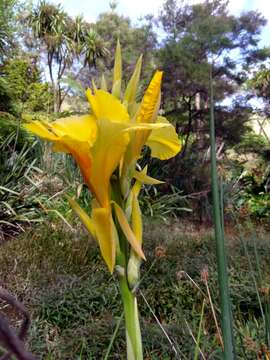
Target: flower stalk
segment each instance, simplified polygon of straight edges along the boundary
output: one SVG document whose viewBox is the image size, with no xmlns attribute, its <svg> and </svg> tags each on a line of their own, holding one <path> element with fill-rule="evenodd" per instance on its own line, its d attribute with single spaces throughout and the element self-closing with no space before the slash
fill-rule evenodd
<svg viewBox="0 0 270 360">
<path fill-rule="evenodd" d="M 128 283 L 127 278 L 125 274 L 119 276 L 120 291 L 123 304 L 124 308 L 125 320 L 126 334 L 127 356 L 127 360 L 143 360 L 142 340 L 141 335 L 138 309 L 137 300 L 136 296 L 130 288 Z"/>
</svg>

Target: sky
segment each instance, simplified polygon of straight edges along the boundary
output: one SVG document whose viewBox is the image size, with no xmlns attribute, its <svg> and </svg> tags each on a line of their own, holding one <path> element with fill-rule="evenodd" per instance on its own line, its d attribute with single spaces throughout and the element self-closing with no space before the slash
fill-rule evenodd
<svg viewBox="0 0 270 360">
<path fill-rule="evenodd" d="M 52 0 L 56 3 L 61 3 L 64 9 L 71 15 L 76 15 L 83 14 L 88 21 L 95 21 L 98 15 L 102 12 L 109 10 L 109 6 L 110 0 L 83 1 L 73 0 Z M 139 17 L 151 13 L 157 14 L 164 0 L 117 0 L 117 7 L 118 13 L 131 17 L 134 22 Z M 269 0 L 230 0 L 229 4 L 229 8 L 232 13 L 237 14 L 244 10 L 253 10 L 257 9 L 263 13 L 270 21 Z M 199 2 L 198 0 L 185 0 L 189 4 Z"/>
<path fill-rule="evenodd" d="M 51 0 L 52 2 L 61 4 L 65 11 L 66 11 L 72 16 L 83 15 L 86 20 L 90 22 L 95 22 L 100 13 L 108 11 L 110 8 L 109 6 L 110 0 L 55 0 Z M 151 13 L 152 14 L 157 15 L 161 7 L 164 0 L 117 0 L 117 13 L 130 17 L 133 23 L 136 23 L 140 17 Z M 242 11 L 257 10 L 261 12 L 268 21 L 268 25 L 263 30 L 260 45 L 266 46 L 270 46 L 270 17 L 269 4 L 270 0 L 229 0 L 229 11 L 235 15 L 239 15 Z M 200 0 L 186 0 L 186 3 L 190 4 L 198 2 Z"/>
</svg>

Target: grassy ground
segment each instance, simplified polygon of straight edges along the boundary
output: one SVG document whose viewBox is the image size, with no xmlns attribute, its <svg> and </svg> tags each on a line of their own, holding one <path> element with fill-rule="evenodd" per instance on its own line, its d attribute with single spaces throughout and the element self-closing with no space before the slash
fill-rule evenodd
<svg viewBox="0 0 270 360">
<path fill-rule="evenodd" d="M 32 229 L 19 237 L 0 246 L 0 284 L 14 294 L 25 304 L 31 315 L 32 321 L 31 330 L 28 339 L 29 347 L 38 359 L 103 359 L 122 310 L 116 279 L 110 276 L 101 259 L 95 243 L 88 238 L 83 229 L 73 232 L 62 225 L 46 224 Z M 182 359 L 194 359 L 195 345 L 193 337 L 197 338 L 203 303 L 205 299 L 200 347 L 205 359 L 220 359 L 220 342 L 207 291 L 208 285 L 217 319 L 219 315 L 217 304 L 217 286 L 214 244 L 210 231 L 205 229 L 196 229 L 190 224 L 180 225 L 176 223 L 164 224 L 152 221 L 147 223 L 145 231 L 145 248 L 148 261 L 143 265 L 141 291 L 165 330 L 175 344 L 175 348 Z M 256 292 L 256 285 L 261 299 L 268 290 L 270 279 L 269 254 L 270 256 L 269 235 L 261 231 L 257 232 L 255 241 L 263 279 L 261 284 L 255 258 L 253 231 L 232 230 L 227 234 L 232 298 L 235 324 L 235 342 L 239 358 L 246 359 L 266 358 L 264 324 Z M 176 359 L 174 351 L 154 318 L 140 293 L 138 295 L 142 319 L 142 329 L 145 352 L 145 359 Z M 125 359 L 124 325 L 122 321 L 109 359 Z"/>
</svg>

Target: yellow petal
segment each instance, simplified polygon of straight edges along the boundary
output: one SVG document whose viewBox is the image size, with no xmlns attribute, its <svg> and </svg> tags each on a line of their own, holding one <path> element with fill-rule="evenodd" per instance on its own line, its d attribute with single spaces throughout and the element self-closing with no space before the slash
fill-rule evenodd
<svg viewBox="0 0 270 360">
<path fill-rule="evenodd" d="M 98 120 L 98 130 L 99 134 L 95 143 L 91 151 L 93 161 L 91 169 L 91 185 L 94 193 L 98 201 L 103 208 L 109 206 L 109 197 L 110 179 L 112 174 L 120 163 L 129 141 L 129 134 L 123 131 L 125 125 L 121 123 L 115 123 L 104 120 Z"/>
<path fill-rule="evenodd" d="M 140 109 L 136 118 L 136 124 L 140 125 L 145 124 L 153 125 L 158 127 L 158 124 L 153 124 L 156 119 L 160 103 L 161 89 L 162 72 L 157 71 L 153 77 L 146 91 L 141 104 Z M 148 129 L 145 125 L 145 131 L 143 127 L 138 130 L 133 136 L 132 134 L 130 145 L 125 158 L 123 169 L 123 173 L 126 174 L 129 167 L 135 163 L 139 157 L 143 147 L 145 144 L 151 132 L 150 129 L 154 128 L 149 126 Z"/>
<path fill-rule="evenodd" d="M 93 193 L 93 189 L 91 183 L 91 175 L 92 161 L 92 156 L 88 144 L 81 142 L 77 142 L 67 137 L 66 138 L 62 138 L 63 142 L 60 144 L 66 147 L 67 151 L 67 152 L 71 153 L 80 169 L 81 172 L 85 182 Z"/>
<path fill-rule="evenodd" d="M 120 43 L 118 38 L 116 49 L 115 58 L 113 77 L 113 82 L 112 93 L 115 97 L 120 98 L 121 94 L 121 89 L 122 69 L 122 65 L 121 48 Z"/>
<path fill-rule="evenodd" d="M 77 141 L 90 143 L 89 144 L 91 147 L 94 142 L 97 135 L 97 128 L 96 119 L 91 115 L 85 115 L 81 116 L 75 116 L 64 118 L 59 119 L 51 123 L 46 124 L 50 126 L 51 130 L 57 133 L 59 137 L 66 136 Z"/>
<path fill-rule="evenodd" d="M 131 246 L 138 256 L 145 260 L 145 256 L 142 250 L 140 241 L 138 240 L 130 227 L 130 226 L 126 218 L 125 214 L 121 208 L 117 203 L 113 202 L 114 207 L 117 218 L 122 230 Z"/>
<path fill-rule="evenodd" d="M 107 84 L 106 79 L 104 75 L 105 74 L 102 74 L 100 88 L 105 91 L 107 92 Z"/>
<path fill-rule="evenodd" d="M 100 247 L 101 253 L 111 273 L 113 272 L 114 267 L 115 263 L 116 249 L 116 242 L 118 241 L 116 237 L 117 233 L 113 229 L 113 222 L 110 208 L 94 208 L 92 212 L 92 217 L 95 230 L 96 237 L 98 241 Z"/>
<path fill-rule="evenodd" d="M 125 132 L 126 131 L 131 133 L 131 139 L 130 144 L 126 153 L 123 166 L 123 173 L 125 174 L 129 166 L 135 163 L 140 156 L 142 149 L 146 142 L 152 130 L 170 126 L 170 124 L 162 123 L 129 123 L 126 128 Z"/>
<path fill-rule="evenodd" d="M 134 71 L 130 80 L 126 88 L 126 90 L 124 96 L 124 102 L 129 108 L 136 100 L 137 90 L 139 82 L 141 70 L 142 62 L 142 55 L 141 55 L 138 60 L 135 67 Z"/>
<path fill-rule="evenodd" d="M 181 149 L 181 142 L 177 134 L 173 125 L 168 126 L 170 127 L 166 127 L 152 130 L 150 135 L 147 140 L 146 145 L 150 146 L 151 152 L 151 156 L 164 160 L 168 159 L 175 156 Z M 158 122 L 163 123 L 170 124 L 164 117 L 158 117 Z"/>
<path fill-rule="evenodd" d="M 77 116 L 59 119 L 51 123 L 47 122 L 39 122 L 35 121 L 26 125 L 27 129 L 44 138 L 54 143 L 53 149 L 56 151 L 63 151 L 72 154 L 72 155 L 79 166 L 85 181 L 92 191 L 90 180 L 92 158 L 90 150 L 96 139 L 97 133 L 97 127 L 96 120 L 93 116 L 87 115 L 78 117 Z"/>
<path fill-rule="evenodd" d="M 116 97 L 109 93 L 103 90 L 97 90 L 94 96 L 89 88 L 86 92 L 87 97 L 90 103 L 91 108 L 94 114 L 97 119 L 103 119 L 114 122 L 129 122 L 129 116 L 127 111 L 125 107 Z"/>
<path fill-rule="evenodd" d="M 42 122 L 38 121 L 33 121 L 31 122 L 24 125 L 24 126 L 27 130 L 44 139 L 51 141 L 57 141 L 57 136 L 45 126 L 44 126 Z"/>
<path fill-rule="evenodd" d="M 95 232 L 93 220 L 90 217 L 80 206 L 76 201 L 68 196 L 66 196 L 67 199 L 71 207 L 76 213 L 79 217 L 85 226 L 86 228 L 93 237 L 95 237 Z"/>
<path fill-rule="evenodd" d="M 145 172 L 141 171 L 142 172 L 135 171 L 134 174 L 134 178 L 140 182 L 144 184 L 152 185 L 156 185 L 164 183 L 164 182 L 153 178 L 147 175 L 146 174 Z"/>
<path fill-rule="evenodd" d="M 158 112 L 160 103 L 161 89 L 162 72 L 160 71 L 156 71 L 144 95 L 142 100 L 140 112 L 137 118 L 137 122 L 142 122 L 147 123 L 154 122 Z"/>
</svg>

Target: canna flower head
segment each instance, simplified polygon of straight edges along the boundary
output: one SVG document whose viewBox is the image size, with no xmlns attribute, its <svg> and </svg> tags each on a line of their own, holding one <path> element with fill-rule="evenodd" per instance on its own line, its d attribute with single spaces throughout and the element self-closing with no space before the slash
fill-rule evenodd
<svg viewBox="0 0 270 360">
<path fill-rule="evenodd" d="M 136 171 L 136 163 L 140 156 L 142 148 L 146 145 L 150 147 L 152 156 L 162 159 L 167 159 L 174 156 L 180 151 L 181 145 L 174 128 L 165 118 L 158 116 L 160 100 L 162 72 L 156 71 L 140 103 L 136 102 L 142 59 L 139 58 L 132 76 L 123 95 L 121 86 L 122 66 L 120 44 L 118 43 L 116 53 L 113 80 L 112 92 L 107 92 L 107 86 L 104 76 L 101 80 L 101 89 L 87 90 L 86 94 L 90 107 L 89 114 L 58 119 L 52 122 L 38 121 L 33 121 L 25 125 L 27 129 L 40 137 L 53 143 L 53 150 L 68 153 L 72 155 L 80 169 L 84 180 L 94 197 L 91 216 L 87 215 L 74 200 L 70 199 L 71 206 L 77 213 L 89 231 L 98 241 L 102 255 L 111 272 L 114 268 L 119 245 L 118 232 L 111 213 L 115 213 L 117 220 L 131 247 L 138 258 L 145 258 L 142 249 L 142 241 L 141 218 L 138 200 L 138 190 L 142 183 L 156 184 L 161 182 L 148 177 L 145 170 L 141 172 Z M 117 180 L 119 185 L 113 190 L 112 182 L 113 175 Z M 137 179 L 135 185 L 131 188 L 131 182 L 133 178 Z M 130 204 L 130 215 L 128 211 L 125 202 Z"/>
</svg>

